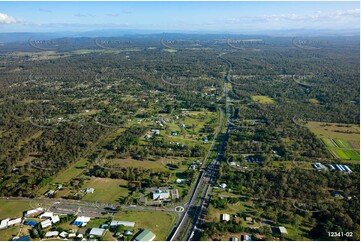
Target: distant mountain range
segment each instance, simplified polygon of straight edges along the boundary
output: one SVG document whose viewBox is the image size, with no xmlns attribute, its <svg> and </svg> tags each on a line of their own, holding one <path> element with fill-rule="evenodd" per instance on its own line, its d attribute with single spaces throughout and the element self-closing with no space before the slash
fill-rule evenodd
<svg viewBox="0 0 361 242">
<path fill-rule="evenodd" d="M 128 30 L 110 29 L 108 30 L 97 30 L 85 32 L 24 32 L 4 33 L 0 33 L 0 43 L 17 42 L 25 42 L 30 39 L 52 39 L 68 37 L 72 38 L 87 37 L 93 38 L 98 37 L 119 37 L 132 35 L 133 36 L 140 36 L 155 37 L 159 38 L 161 35 L 165 34 L 164 31 L 158 30 L 134 30 L 130 29 Z M 200 31 L 194 32 L 189 31 L 189 32 L 174 31 L 165 33 L 168 35 L 177 35 L 184 34 L 201 35 L 224 36 L 233 35 L 231 36 L 240 35 L 269 36 L 285 37 L 304 36 L 310 37 L 325 36 L 360 36 L 360 29 L 331 30 L 323 30 L 295 29 L 291 30 L 283 30 L 247 31 L 235 33 L 236 32 L 223 33 L 214 31 L 214 32 L 207 31 L 201 32 Z"/>
</svg>

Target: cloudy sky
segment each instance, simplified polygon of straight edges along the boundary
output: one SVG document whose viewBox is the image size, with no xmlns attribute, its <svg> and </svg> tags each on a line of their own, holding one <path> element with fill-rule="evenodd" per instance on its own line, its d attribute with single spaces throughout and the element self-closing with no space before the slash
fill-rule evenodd
<svg viewBox="0 0 361 242">
<path fill-rule="evenodd" d="M 229 32 L 254 31 L 298 29 L 358 29 L 360 20 L 360 3 L 356 2 L 0 2 L 0 32 L 45 32 L 68 31 L 86 31 L 104 29 L 131 29 L 173 31 L 206 31 Z"/>
</svg>

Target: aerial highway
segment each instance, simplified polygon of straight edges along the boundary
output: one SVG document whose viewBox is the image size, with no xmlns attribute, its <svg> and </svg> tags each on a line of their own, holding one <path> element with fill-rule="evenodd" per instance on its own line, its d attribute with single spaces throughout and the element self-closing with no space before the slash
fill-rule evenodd
<svg viewBox="0 0 361 242">
<path fill-rule="evenodd" d="M 201 170 L 184 213 L 167 239 L 171 241 L 175 240 L 176 241 L 198 239 L 195 235 L 198 231 L 202 222 L 202 219 L 205 214 L 211 198 L 213 188 L 215 185 L 216 179 L 218 175 L 220 163 L 227 140 L 230 126 L 230 120 L 231 112 L 229 103 L 230 99 L 228 93 L 228 84 L 230 79 L 231 63 L 227 60 L 221 57 L 224 53 L 218 56 L 218 57 L 227 62 L 229 68 L 224 79 L 225 107 L 227 119 L 226 124 L 226 130 L 223 136 L 215 158 L 208 164 L 207 163 L 214 148 L 215 144 L 221 133 L 221 129 L 223 125 L 223 119 L 221 119 L 219 129 L 215 137 L 203 164 L 207 166 L 202 170 Z"/>
</svg>

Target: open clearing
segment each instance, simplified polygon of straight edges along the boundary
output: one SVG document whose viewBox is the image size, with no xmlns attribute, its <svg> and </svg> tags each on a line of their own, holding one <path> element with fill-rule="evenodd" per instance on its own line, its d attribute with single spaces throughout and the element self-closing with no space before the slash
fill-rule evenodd
<svg viewBox="0 0 361 242">
<path fill-rule="evenodd" d="M 62 183 L 69 182 L 72 178 L 77 177 L 79 177 L 85 169 L 86 167 L 87 169 L 87 161 L 86 159 L 82 159 L 72 165 L 67 169 L 56 177 L 53 181 L 53 183 Z"/>
<path fill-rule="evenodd" d="M 118 168 L 127 167 L 139 168 L 140 167 L 146 169 L 153 169 L 166 170 L 166 169 L 160 162 L 160 160 L 155 161 L 145 160 L 136 160 L 131 158 L 127 158 L 125 159 L 115 159 L 107 161 L 108 162 L 115 167 L 120 167 Z"/>
<path fill-rule="evenodd" d="M 354 160 L 359 161 L 360 157 L 359 153 L 360 145 L 359 147 L 360 138 L 359 134 L 360 130 L 359 126 L 354 124 L 339 124 L 335 123 L 313 122 L 308 122 L 309 129 L 323 142 L 332 155 L 338 158 L 345 160 Z"/>
<path fill-rule="evenodd" d="M 0 239 L 4 241 L 9 241 L 18 234 L 20 227 L 20 226 L 16 225 L 18 226 L 13 226 L 9 228 L 0 230 Z"/>
<path fill-rule="evenodd" d="M 255 96 L 253 96 L 251 97 L 254 102 L 257 102 L 261 104 L 269 104 L 274 103 L 274 100 L 271 98 L 267 96 L 257 95 Z"/>
<path fill-rule="evenodd" d="M 90 180 L 85 182 L 83 189 L 88 188 L 94 188 L 95 190 L 93 194 L 86 194 L 83 198 L 82 200 L 87 201 L 94 202 L 111 203 L 115 203 L 117 199 L 122 196 L 126 197 L 128 196 L 127 181 L 121 179 L 101 178 L 91 178 Z"/>
<path fill-rule="evenodd" d="M 1 200 L 0 203 L 0 220 L 8 218 L 22 217 L 24 211 L 31 209 L 29 202 L 30 201 L 5 201 Z"/>
<path fill-rule="evenodd" d="M 134 212 L 136 211 L 122 211 L 115 214 L 114 219 L 126 221 L 131 221 L 135 222 L 135 229 L 147 229 L 152 231 L 156 236 L 155 240 L 160 240 L 165 241 L 170 231 L 173 227 L 175 220 L 175 214 L 162 212 L 150 211 Z"/>
</svg>

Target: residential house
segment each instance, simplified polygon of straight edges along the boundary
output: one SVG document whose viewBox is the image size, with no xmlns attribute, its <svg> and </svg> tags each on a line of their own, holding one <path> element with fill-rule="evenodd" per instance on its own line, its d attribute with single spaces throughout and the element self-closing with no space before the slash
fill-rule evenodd
<svg viewBox="0 0 361 242">
<path fill-rule="evenodd" d="M 152 196 L 153 200 L 162 200 L 170 198 L 170 194 L 169 191 L 163 191 L 159 189 L 155 191 L 151 194 L 154 196 Z"/>
<path fill-rule="evenodd" d="M 90 232 L 89 233 L 90 236 L 101 237 L 104 235 L 105 231 L 105 229 L 97 228 L 92 228 Z"/>
<path fill-rule="evenodd" d="M 50 219 L 47 219 L 45 220 L 40 223 L 42 228 L 43 228 L 43 229 L 48 227 L 52 225 L 52 223 Z"/>
<path fill-rule="evenodd" d="M 133 227 L 135 226 L 135 222 L 125 221 L 112 220 L 110 226 L 111 228 L 116 227 L 119 225 L 123 225 L 127 227 Z"/>
<path fill-rule="evenodd" d="M 224 221 L 229 221 L 230 219 L 230 215 L 228 214 L 222 214 L 221 216 L 221 220 Z"/>
<path fill-rule="evenodd" d="M 285 227 L 281 226 L 278 227 L 280 228 L 278 228 L 281 234 L 287 234 L 287 229 Z"/>
</svg>

